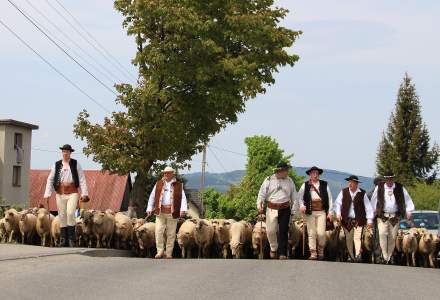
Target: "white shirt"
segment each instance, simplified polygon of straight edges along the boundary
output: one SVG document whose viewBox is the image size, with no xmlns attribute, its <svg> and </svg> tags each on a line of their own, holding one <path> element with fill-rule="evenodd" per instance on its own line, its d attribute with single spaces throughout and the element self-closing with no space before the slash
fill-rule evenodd
<svg viewBox="0 0 440 300">
<path fill-rule="evenodd" d="M 374 215 L 373 209 L 370 203 L 370 201 L 368 197 L 365 192 L 363 199 L 364 204 L 365 208 L 366 216 L 368 224 L 372 224 Z M 352 201 L 350 205 L 348 217 L 354 219 L 355 217 L 354 206 L 353 201 L 357 194 L 358 193 L 362 191 L 358 188 L 355 192 L 352 192 L 350 188 L 349 191 Z M 341 211 L 343 195 L 343 191 L 341 191 L 336 199 L 335 203 L 334 204 L 334 210 L 337 216 L 341 216 Z"/>
<path fill-rule="evenodd" d="M 163 195 L 161 200 L 160 198 L 161 204 L 162 205 L 171 205 L 171 185 L 177 180 L 174 178 L 169 182 L 165 181 L 164 190 Z M 153 211 L 154 207 L 156 189 L 156 185 L 155 185 L 150 195 L 148 202 L 147 208 L 147 212 L 149 212 Z M 185 213 L 188 209 L 187 204 L 187 200 L 182 184 L 182 195 L 180 211 Z"/>
<path fill-rule="evenodd" d="M 388 187 L 387 184 L 384 184 L 384 213 L 395 213 L 399 210 L 394 195 L 394 191 L 395 185 L 394 183 L 392 187 Z M 409 194 L 406 189 L 402 186 L 405 201 L 406 213 L 409 213 L 415 210 L 414 204 Z M 377 207 L 378 197 L 378 186 L 376 186 L 373 193 L 371 200 L 371 205 L 375 211 Z"/>
<path fill-rule="evenodd" d="M 74 183 L 73 177 L 71 172 L 69 163 L 62 162 L 62 165 L 60 173 L 60 183 L 66 185 Z M 82 197 L 88 196 L 88 191 L 87 187 L 86 180 L 83 170 L 78 161 L 77 164 L 77 169 Z M 54 182 L 55 172 L 55 163 L 51 169 L 47 180 L 45 192 L 44 194 L 44 198 L 50 197 L 54 189 L 54 185 L 53 187 Z"/>
<path fill-rule="evenodd" d="M 259 193 L 257 199 L 257 208 L 260 208 L 265 201 L 269 201 L 275 203 L 282 203 L 290 201 L 292 205 L 292 214 L 296 213 L 295 212 L 295 206 L 293 205 L 296 198 L 296 189 L 293 180 L 289 177 L 282 179 L 278 179 L 275 174 L 265 179 L 260 188 Z"/>
<path fill-rule="evenodd" d="M 300 207 L 305 207 L 303 199 L 304 198 L 305 184 L 304 182 L 298 191 L 298 195 L 297 199 Z M 327 190 L 329 205 L 329 213 L 333 213 L 333 200 L 331 192 L 328 183 L 327 185 Z M 314 189 L 312 188 L 310 189 L 311 199 L 321 199 Z M 315 184 L 313 184 L 318 191 L 319 191 L 320 186 L 320 182 L 319 181 Z"/>
</svg>

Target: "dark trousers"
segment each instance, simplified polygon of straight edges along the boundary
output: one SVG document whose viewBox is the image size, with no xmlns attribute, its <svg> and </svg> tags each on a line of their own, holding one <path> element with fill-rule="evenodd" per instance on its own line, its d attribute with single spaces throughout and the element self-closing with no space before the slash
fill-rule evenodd
<svg viewBox="0 0 440 300">
<path fill-rule="evenodd" d="M 288 234 L 289 225 L 290 217 L 290 208 L 286 208 L 284 209 L 278 210 L 278 217 L 279 231 L 278 250 L 278 254 L 281 255 L 287 256 Z"/>
</svg>

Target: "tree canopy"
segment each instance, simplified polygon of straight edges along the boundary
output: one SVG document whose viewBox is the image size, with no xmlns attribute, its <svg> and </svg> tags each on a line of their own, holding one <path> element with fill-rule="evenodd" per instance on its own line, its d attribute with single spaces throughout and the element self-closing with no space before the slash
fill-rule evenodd
<svg viewBox="0 0 440 300">
<path fill-rule="evenodd" d="M 148 172 L 158 164 L 170 162 L 182 167 L 191 156 L 200 151 L 206 142 L 228 124 L 237 122 L 237 114 L 244 112 L 246 101 L 265 91 L 267 86 L 275 83 L 273 75 L 280 66 L 293 66 L 299 57 L 286 51 L 301 33 L 278 25 L 286 16 L 287 10 L 273 6 L 273 1 L 263 0 L 242 1 L 238 0 L 215 0 L 211 1 L 197 0 L 116 0 L 113 7 L 124 16 L 123 25 L 129 35 L 134 37 L 137 51 L 133 61 L 140 71 L 137 85 L 122 83 L 116 86 L 119 95 L 116 101 L 124 106 L 125 110 L 105 118 L 103 124 L 93 124 L 87 111 L 81 112 L 74 127 L 75 135 L 86 141 L 85 154 L 93 156 L 94 161 L 101 163 L 104 170 L 119 174 L 136 173 L 133 195 L 140 207 L 145 196 L 146 179 Z"/>
</svg>

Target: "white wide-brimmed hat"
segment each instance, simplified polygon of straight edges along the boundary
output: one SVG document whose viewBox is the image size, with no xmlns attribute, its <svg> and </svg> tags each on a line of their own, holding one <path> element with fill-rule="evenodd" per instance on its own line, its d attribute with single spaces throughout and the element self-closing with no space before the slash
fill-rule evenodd
<svg viewBox="0 0 440 300">
<path fill-rule="evenodd" d="M 168 166 L 163 170 L 163 173 L 168 172 L 173 172 L 174 174 L 175 171 L 172 167 Z"/>
</svg>

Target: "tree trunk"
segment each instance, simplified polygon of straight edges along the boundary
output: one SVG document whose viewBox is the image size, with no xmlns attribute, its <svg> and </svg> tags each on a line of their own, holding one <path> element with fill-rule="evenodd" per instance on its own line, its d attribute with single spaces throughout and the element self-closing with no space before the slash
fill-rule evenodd
<svg viewBox="0 0 440 300">
<path fill-rule="evenodd" d="M 145 214 L 147 203 L 148 202 L 146 193 L 147 183 L 147 177 L 145 174 L 141 173 L 137 173 L 133 186 L 133 188 L 130 194 L 130 205 L 133 205 L 137 207 L 136 209 L 137 215 L 140 218 L 144 216 Z"/>
</svg>

